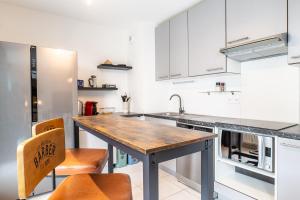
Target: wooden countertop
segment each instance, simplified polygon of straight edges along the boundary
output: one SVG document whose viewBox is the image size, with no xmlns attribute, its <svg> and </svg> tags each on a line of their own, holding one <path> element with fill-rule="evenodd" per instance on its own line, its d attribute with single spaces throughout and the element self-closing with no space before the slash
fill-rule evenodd
<svg viewBox="0 0 300 200">
<path fill-rule="evenodd" d="M 216 134 L 191 130 L 163 125 L 147 121 L 143 121 L 135 119 L 128 117 L 123 117 L 119 115 L 112 114 L 110 115 L 84 116 L 73 117 L 73 120 L 82 125 L 110 138 L 138 151 L 144 154 L 154 153 L 165 150 L 183 146 L 194 143 L 206 140 L 215 138 L 217 136 Z"/>
</svg>

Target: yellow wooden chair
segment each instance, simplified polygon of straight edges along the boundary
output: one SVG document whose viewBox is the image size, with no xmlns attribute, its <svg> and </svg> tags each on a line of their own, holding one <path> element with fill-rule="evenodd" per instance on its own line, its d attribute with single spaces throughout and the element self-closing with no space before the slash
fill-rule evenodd
<svg viewBox="0 0 300 200">
<path fill-rule="evenodd" d="M 18 191 L 20 200 L 28 198 L 39 182 L 50 172 L 64 161 L 65 157 L 65 144 L 64 129 L 60 128 L 56 128 L 33 137 L 25 141 L 18 146 L 17 153 L 18 177 Z M 132 200 L 132 196 L 130 180 L 129 176 L 124 174 L 80 174 L 76 175 L 72 175 L 63 180 L 53 192 L 49 199 L 52 200 L 71 200 L 84 199 L 91 200 L 95 199 L 104 200 Z"/>
<path fill-rule="evenodd" d="M 97 149 L 81 148 L 76 149 L 66 149 L 65 161 L 62 163 L 55 169 L 56 175 L 64 176 L 87 173 L 101 173 L 107 162 L 108 158 L 108 151 L 105 149 Z M 62 118 L 58 118 L 42 122 L 37 124 L 32 127 L 32 132 L 33 136 L 38 135 L 46 131 L 57 128 L 64 128 L 64 122 Z"/>
</svg>

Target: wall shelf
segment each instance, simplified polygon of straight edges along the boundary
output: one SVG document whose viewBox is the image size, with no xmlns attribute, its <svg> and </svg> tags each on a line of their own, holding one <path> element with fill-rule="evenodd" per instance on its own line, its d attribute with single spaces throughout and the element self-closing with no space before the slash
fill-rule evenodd
<svg viewBox="0 0 300 200">
<path fill-rule="evenodd" d="M 121 65 L 104 64 L 103 64 L 99 65 L 96 67 L 99 69 L 104 69 L 119 70 L 131 70 L 132 68 L 131 66 Z"/>
<path fill-rule="evenodd" d="M 78 90 L 85 91 L 107 91 L 114 90 L 118 90 L 118 88 L 108 88 L 98 87 L 94 88 L 90 87 L 78 87 Z"/>
<path fill-rule="evenodd" d="M 198 93 L 204 93 L 205 95 L 205 93 L 209 95 L 213 93 L 223 93 L 224 94 L 229 93 L 230 94 L 231 93 L 233 95 L 237 93 L 241 93 L 241 91 L 202 91 Z"/>
</svg>

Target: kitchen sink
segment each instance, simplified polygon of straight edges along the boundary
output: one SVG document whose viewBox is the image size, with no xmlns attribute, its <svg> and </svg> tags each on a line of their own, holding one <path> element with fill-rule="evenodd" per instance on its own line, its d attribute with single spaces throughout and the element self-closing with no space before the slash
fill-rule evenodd
<svg viewBox="0 0 300 200">
<path fill-rule="evenodd" d="M 185 115 L 183 114 L 182 114 L 171 112 L 167 112 L 165 113 L 161 113 L 157 115 L 165 116 L 176 117 L 180 117 Z"/>
</svg>

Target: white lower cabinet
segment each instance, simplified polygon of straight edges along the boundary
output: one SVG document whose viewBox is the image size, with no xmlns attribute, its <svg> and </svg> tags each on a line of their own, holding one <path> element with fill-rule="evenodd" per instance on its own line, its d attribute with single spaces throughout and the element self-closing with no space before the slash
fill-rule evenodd
<svg viewBox="0 0 300 200">
<path fill-rule="evenodd" d="M 295 140 L 282 138 L 278 138 L 278 148 L 277 152 L 278 156 L 277 166 L 278 164 L 277 174 L 278 178 L 277 183 L 277 194 L 278 200 L 293 200 L 300 199 L 300 140 Z"/>
</svg>

